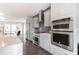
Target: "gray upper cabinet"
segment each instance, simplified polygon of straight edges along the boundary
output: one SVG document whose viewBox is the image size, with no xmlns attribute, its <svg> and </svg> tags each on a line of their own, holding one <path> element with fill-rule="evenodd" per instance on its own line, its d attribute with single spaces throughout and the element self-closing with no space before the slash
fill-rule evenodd
<svg viewBox="0 0 79 59">
<path fill-rule="evenodd" d="M 56 20 L 68 17 L 72 17 L 74 13 L 74 8 L 75 10 L 74 5 L 75 4 L 69 3 L 52 3 L 51 6 L 51 21 L 54 20 Z"/>
<path fill-rule="evenodd" d="M 38 28 L 39 26 L 38 19 L 39 21 L 38 17 L 34 17 L 33 20 L 34 18 L 34 28 Z"/>
<path fill-rule="evenodd" d="M 44 12 L 44 25 L 45 27 L 49 27 L 51 22 L 50 23 L 51 14 L 51 10 L 50 9 Z"/>
</svg>

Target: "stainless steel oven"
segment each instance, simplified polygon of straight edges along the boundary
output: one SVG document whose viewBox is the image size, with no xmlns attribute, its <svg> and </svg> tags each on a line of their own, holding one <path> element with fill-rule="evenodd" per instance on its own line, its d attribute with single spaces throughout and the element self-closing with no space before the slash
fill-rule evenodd
<svg viewBox="0 0 79 59">
<path fill-rule="evenodd" d="M 52 30 L 56 30 L 63 31 L 73 31 L 73 19 L 70 17 L 61 19 L 53 21 L 52 22 Z"/>
<path fill-rule="evenodd" d="M 36 33 L 34 36 L 33 42 L 35 45 L 39 45 L 39 34 Z"/>
<path fill-rule="evenodd" d="M 73 42 L 74 44 L 73 37 L 73 32 L 62 32 L 56 31 L 52 31 L 52 36 L 51 43 L 60 47 L 68 50 L 73 51 Z"/>
</svg>

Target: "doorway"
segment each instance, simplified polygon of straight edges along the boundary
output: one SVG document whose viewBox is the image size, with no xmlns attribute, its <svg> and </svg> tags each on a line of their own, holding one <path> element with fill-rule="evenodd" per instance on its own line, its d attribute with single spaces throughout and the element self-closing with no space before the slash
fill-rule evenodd
<svg viewBox="0 0 79 59">
<path fill-rule="evenodd" d="M 24 30 L 23 32 L 24 28 L 24 23 L 21 23 L 17 22 L 19 23 L 14 23 L 8 22 L 9 23 L 5 22 L 7 23 L 4 23 L 4 34 L 11 36 L 18 36 L 21 40 L 23 43 L 24 39 Z M 19 30 L 20 32 L 19 37 L 17 34 Z"/>
</svg>

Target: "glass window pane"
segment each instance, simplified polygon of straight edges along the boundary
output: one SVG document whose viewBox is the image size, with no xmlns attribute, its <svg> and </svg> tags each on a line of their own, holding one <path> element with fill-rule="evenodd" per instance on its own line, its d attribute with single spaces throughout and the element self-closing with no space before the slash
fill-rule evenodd
<svg viewBox="0 0 79 59">
<path fill-rule="evenodd" d="M 17 30 L 16 24 L 11 24 L 11 32 L 16 32 L 16 28 Z"/>
<path fill-rule="evenodd" d="M 4 33 L 10 33 L 10 24 L 4 24 Z"/>
</svg>

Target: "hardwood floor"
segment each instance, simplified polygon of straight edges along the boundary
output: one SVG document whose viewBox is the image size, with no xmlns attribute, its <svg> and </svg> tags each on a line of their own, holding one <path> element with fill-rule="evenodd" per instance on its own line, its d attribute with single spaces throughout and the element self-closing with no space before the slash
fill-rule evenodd
<svg viewBox="0 0 79 59">
<path fill-rule="evenodd" d="M 26 55 L 52 55 L 39 47 L 33 44 L 32 42 L 28 41 L 24 44 L 23 54 Z"/>
</svg>

